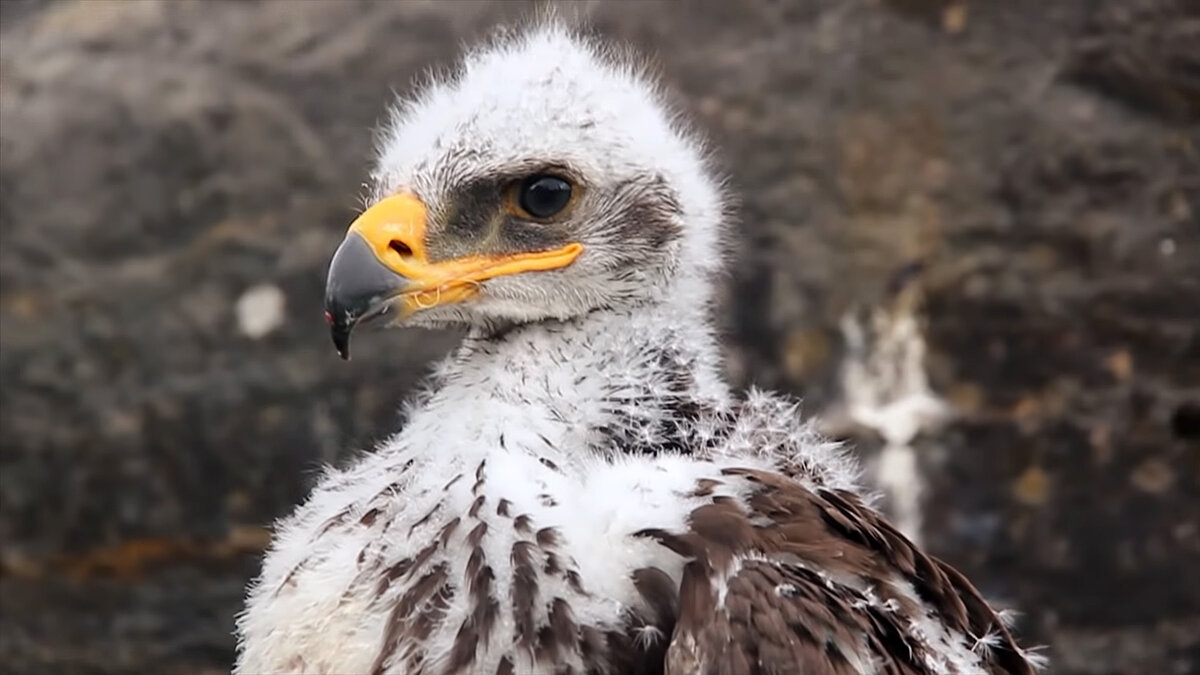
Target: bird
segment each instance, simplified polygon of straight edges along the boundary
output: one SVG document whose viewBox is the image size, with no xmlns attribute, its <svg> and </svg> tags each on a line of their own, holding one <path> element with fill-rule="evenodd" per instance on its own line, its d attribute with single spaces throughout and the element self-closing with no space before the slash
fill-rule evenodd
<svg viewBox="0 0 1200 675">
<path fill-rule="evenodd" d="M 794 398 L 755 388 L 736 391 L 726 380 L 714 317 L 718 290 L 731 262 L 736 215 L 712 147 L 674 101 L 655 69 L 631 49 L 559 20 L 539 20 L 503 30 L 466 50 L 453 67 L 432 72 L 394 104 L 381 128 L 361 211 L 332 255 L 323 302 L 335 349 L 349 359 L 351 334 L 361 325 L 465 329 L 460 346 L 431 368 L 427 381 L 403 406 L 399 430 L 343 465 L 325 468 L 307 499 L 279 522 L 236 624 L 238 648 L 234 673 L 351 673 L 425 675 L 773 675 L 1031 674 L 1044 664 L 1039 652 L 1019 646 L 1006 612 L 997 611 L 961 572 L 915 545 L 873 507 L 850 449 L 821 435 Z"/>
</svg>

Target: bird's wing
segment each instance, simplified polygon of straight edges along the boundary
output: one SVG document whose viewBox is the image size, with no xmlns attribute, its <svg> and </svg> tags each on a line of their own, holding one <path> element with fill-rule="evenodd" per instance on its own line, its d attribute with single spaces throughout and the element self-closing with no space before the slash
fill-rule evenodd
<svg viewBox="0 0 1200 675">
<path fill-rule="evenodd" d="M 666 658 L 666 675 L 782 675 L 789 674 L 856 675 L 867 672 L 894 675 L 927 675 L 959 672 L 1028 675 L 1034 670 L 999 616 L 960 572 L 923 552 L 851 492 L 820 489 L 810 490 L 786 476 L 762 470 L 725 468 L 723 481 L 746 482 L 745 499 L 717 495 L 691 513 L 688 531 L 677 534 L 654 529 L 642 532 L 689 559 L 680 587 L 678 618 Z"/>
</svg>

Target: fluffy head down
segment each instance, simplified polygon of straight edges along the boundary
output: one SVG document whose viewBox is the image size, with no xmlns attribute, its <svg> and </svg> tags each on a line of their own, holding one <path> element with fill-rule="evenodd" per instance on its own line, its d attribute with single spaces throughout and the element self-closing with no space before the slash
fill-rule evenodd
<svg viewBox="0 0 1200 675">
<path fill-rule="evenodd" d="M 598 308 L 662 300 L 702 303 L 707 300 L 708 278 L 721 267 L 718 238 L 723 209 L 719 188 L 706 169 L 700 145 L 674 118 L 647 70 L 613 50 L 553 22 L 501 39 L 468 55 L 454 72 L 432 79 L 412 98 L 394 108 L 380 139 L 369 199 L 372 203 L 401 191 L 412 192 L 429 207 L 428 248 L 441 260 L 481 253 L 506 253 L 580 243 L 585 251 L 573 264 L 561 269 L 497 277 L 479 284 L 479 295 L 469 302 L 435 307 L 413 316 L 409 324 L 516 322 L 570 318 Z M 540 172 L 564 176 L 576 185 L 571 206 L 549 223 L 520 218 L 504 208 L 511 185 Z"/>
</svg>

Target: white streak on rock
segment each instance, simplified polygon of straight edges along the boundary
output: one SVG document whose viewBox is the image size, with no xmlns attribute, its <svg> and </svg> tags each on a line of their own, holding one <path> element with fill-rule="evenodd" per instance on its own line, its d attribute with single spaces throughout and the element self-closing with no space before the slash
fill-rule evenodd
<svg viewBox="0 0 1200 675">
<path fill-rule="evenodd" d="M 946 415 L 947 405 L 930 389 L 924 367 L 925 344 L 917 319 L 910 309 L 914 303 L 904 303 L 893 312 L 877 307 L 865 317 L 847 313 L 840 323 L 847 350 L 841 376 L 846 415 L 855 423 L 873 429 L 883 438 L 885 446 L 874 468 L 876 484 L 886 494 L 892 517 L 905 535 L 919 544 L 922 524 L 921 496 L 924 487 L 915 450 L 910 444 L 922 430 L 936 426 Z"/>
</svg>

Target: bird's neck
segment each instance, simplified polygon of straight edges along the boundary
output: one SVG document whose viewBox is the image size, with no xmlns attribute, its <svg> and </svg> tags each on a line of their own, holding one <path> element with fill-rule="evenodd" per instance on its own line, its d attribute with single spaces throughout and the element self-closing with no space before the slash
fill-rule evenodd
<svg viewBox="0 0 1200 675">
<path fill-rule="evenodd" d="M 414 402 L 403 438 L 443 437 L 453 427 L 453 437 L 477 439 L 471 448 L 437 448 L 438 453 L 536 452 L 556 454 L 556 461 L 584 460 L 595 455 L 656 450 L 673 444 L 669 436 L 683 410 L 727 405 L 731 395 L 721 376 L 719 351 L 704 303 L 651 302 L 635 307 L 597 310 L 569 321 L 525 324 L 498 335 L 469 335 L 460 348 L 437 368 L 427 394 Z"/>
</svg>

